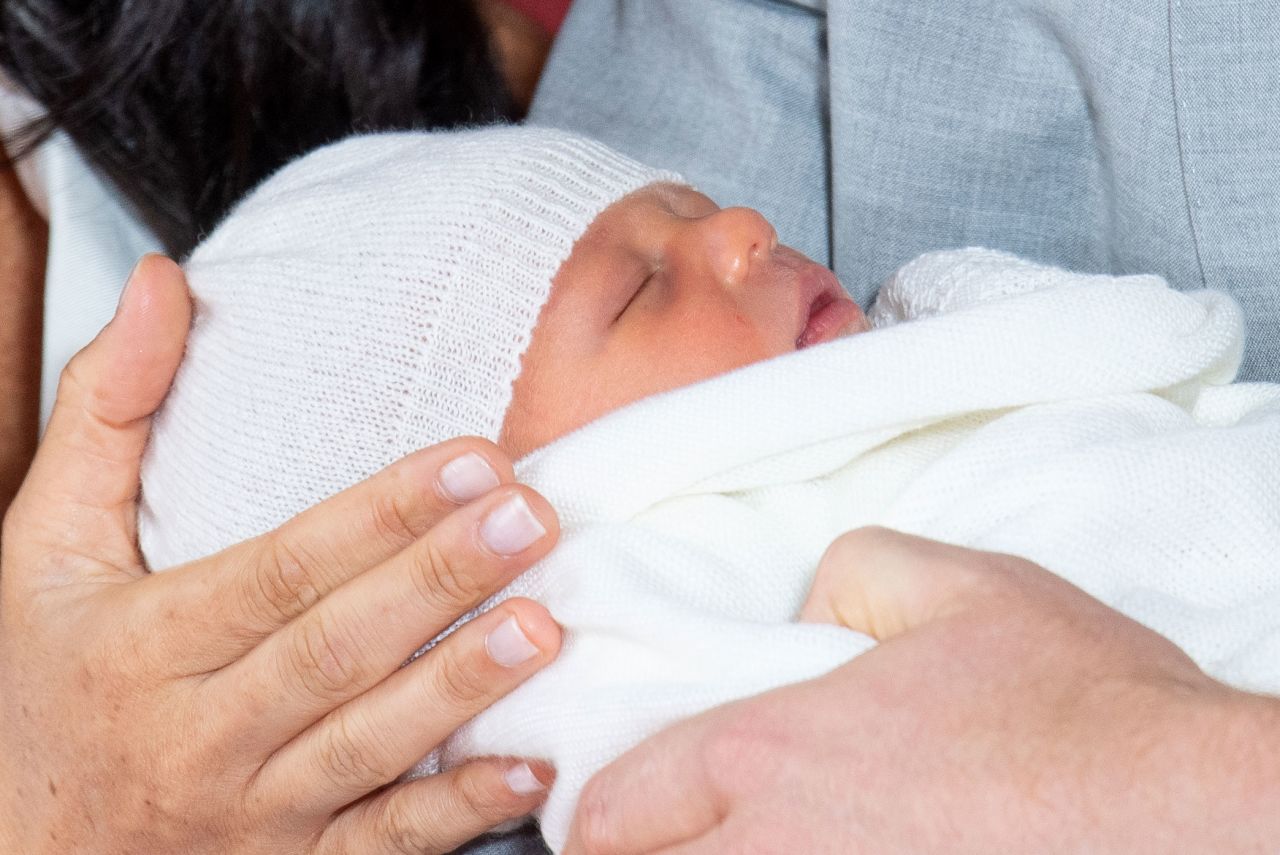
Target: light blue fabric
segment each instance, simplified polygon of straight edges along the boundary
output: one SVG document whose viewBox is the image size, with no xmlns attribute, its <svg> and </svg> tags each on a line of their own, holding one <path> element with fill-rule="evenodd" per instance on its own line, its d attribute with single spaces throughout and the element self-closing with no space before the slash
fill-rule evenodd
<svg viewBox="0 0 1280 855">
<path fill-rule="evenodd" d="M 532 110 L 531 121 L 580 129 L 648 163 L 669 163 L 719 203 L 750 205 L 765 214 L 790 244 L 820 260 L 827 255 L 827 136 L 820 120 L 826 107 L 816 74 L 824 49 L 822 15 L 799 5 L 738 0 L 641 0 L 622 3 L 577 0 L 560 34 Z"/>
<path fill-rule="evenodd" d="M 952 0 L 944 3 L 877 0 L 577 0 L 546 71 L 530 119 L 588 133 L 651 163 L 680 170 L 722 203 L 756 206 L 775 223 L 783 240 L 829 264 L 864 306 L 887 274 L 919 251 L 978 243 L 1075 269 L 1117 273 L 1158 272 L 1180 289 L 1208 287 L 1229 291 L 1245 305 L 1250 331 L 1242 377 L 1280 382 L 1280 5 L 1273 0 Z"/>
</svg>

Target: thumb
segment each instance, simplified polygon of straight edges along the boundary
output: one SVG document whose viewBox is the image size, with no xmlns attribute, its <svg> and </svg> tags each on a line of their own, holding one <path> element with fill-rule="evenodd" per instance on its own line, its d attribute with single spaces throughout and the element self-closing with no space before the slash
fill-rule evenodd
<svg viewBox="0 0 1280 855">
<path fill-rule="evenodd" d="M 1010 556 L 974 550 L 879 527 L 852 530 L 836 539 L 822 556 L 814 582 L 800 616 L 801 621 L 838 624 L 883 641 L 942 618 L 972 609 L 976 605 L 990 606 L 1012 590 L 1008 584 L 1010 573 L 1020 572 L 1019 559 Z"/>
<path fill-rule="evenodd" d="M 151 418 L 166 394 L 182 357 L 191 319 L 191 303 L 183 272 L 174 262 L 157 254 L 142 257 L 128 280 L 112 321 L 68 364 L 61 377 L 50 422 L 25 483 L 14 504 L 14 512 L 25 524 L 34 525 L 50 535 L 53 544 L 126 567 L 138 563 L 133 538 L 141 457 L 149 434 Z"/>
</svg>

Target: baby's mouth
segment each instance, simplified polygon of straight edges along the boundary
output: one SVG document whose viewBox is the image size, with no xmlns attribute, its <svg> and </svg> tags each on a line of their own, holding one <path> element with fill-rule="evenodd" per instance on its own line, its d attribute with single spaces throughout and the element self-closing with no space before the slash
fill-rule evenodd
<svg viewBox="0 0 1280 855">
<path fill-rule="evenodd" d="M 858 304 L 849 298 L 833 274 L 828 270 L 812 262 L 801 274 L 801 294 L 807 308 L 802 316 L 803 325 L 795 341 L 796 348 L 801 349 L 833 340 L 843 335 L 866 331 L 870 326 Z"/>
</svg>

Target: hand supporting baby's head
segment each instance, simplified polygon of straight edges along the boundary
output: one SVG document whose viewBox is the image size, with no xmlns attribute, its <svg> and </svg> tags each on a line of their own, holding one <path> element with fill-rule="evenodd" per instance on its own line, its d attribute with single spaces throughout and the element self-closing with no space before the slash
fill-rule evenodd
<svg viewBox="0 0 1280 855">
<path fill-rule="evenodd" d="M 186 266 L 198 309 L 186 358 L 156 425 L 144 469 L 141 529 L 144 551 L 154 569 L 191 559 L 259 533 L 418 448 L 466 433 L 501 441 L 515 457 L 631 401 L 781 353 L 835 332 L 821 323 L 841 294 L 831 276 L 777 243 L 772 229 L 758 214 L 738 208 L 722 211 L 671 174 L 650 169 L 589 140 L 546 129 L 501 128 L 446 134 L 407 133 L 355 138 L 315 152 L 263 183 L 195 252 Z M 187 508 L 181 520 L 164 517 L 174 508 Z"/>
</svg>

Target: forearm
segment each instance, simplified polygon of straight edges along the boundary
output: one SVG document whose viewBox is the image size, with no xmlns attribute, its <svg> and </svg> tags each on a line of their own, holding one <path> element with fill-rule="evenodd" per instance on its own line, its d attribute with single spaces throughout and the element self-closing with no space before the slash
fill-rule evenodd
<svg viewBox="0 0 1280 855">
<path fill-rule="evenodd" d="M 40 353 L 47 226 L 28 201 L 12 169 L 0 165 L 0 306 L 4 307 L 0 314 L 0 516 L 6 510 L 24 476 L 35 449 L 38 436 L 38 413 L 41 363 Z"/>
</svg>

